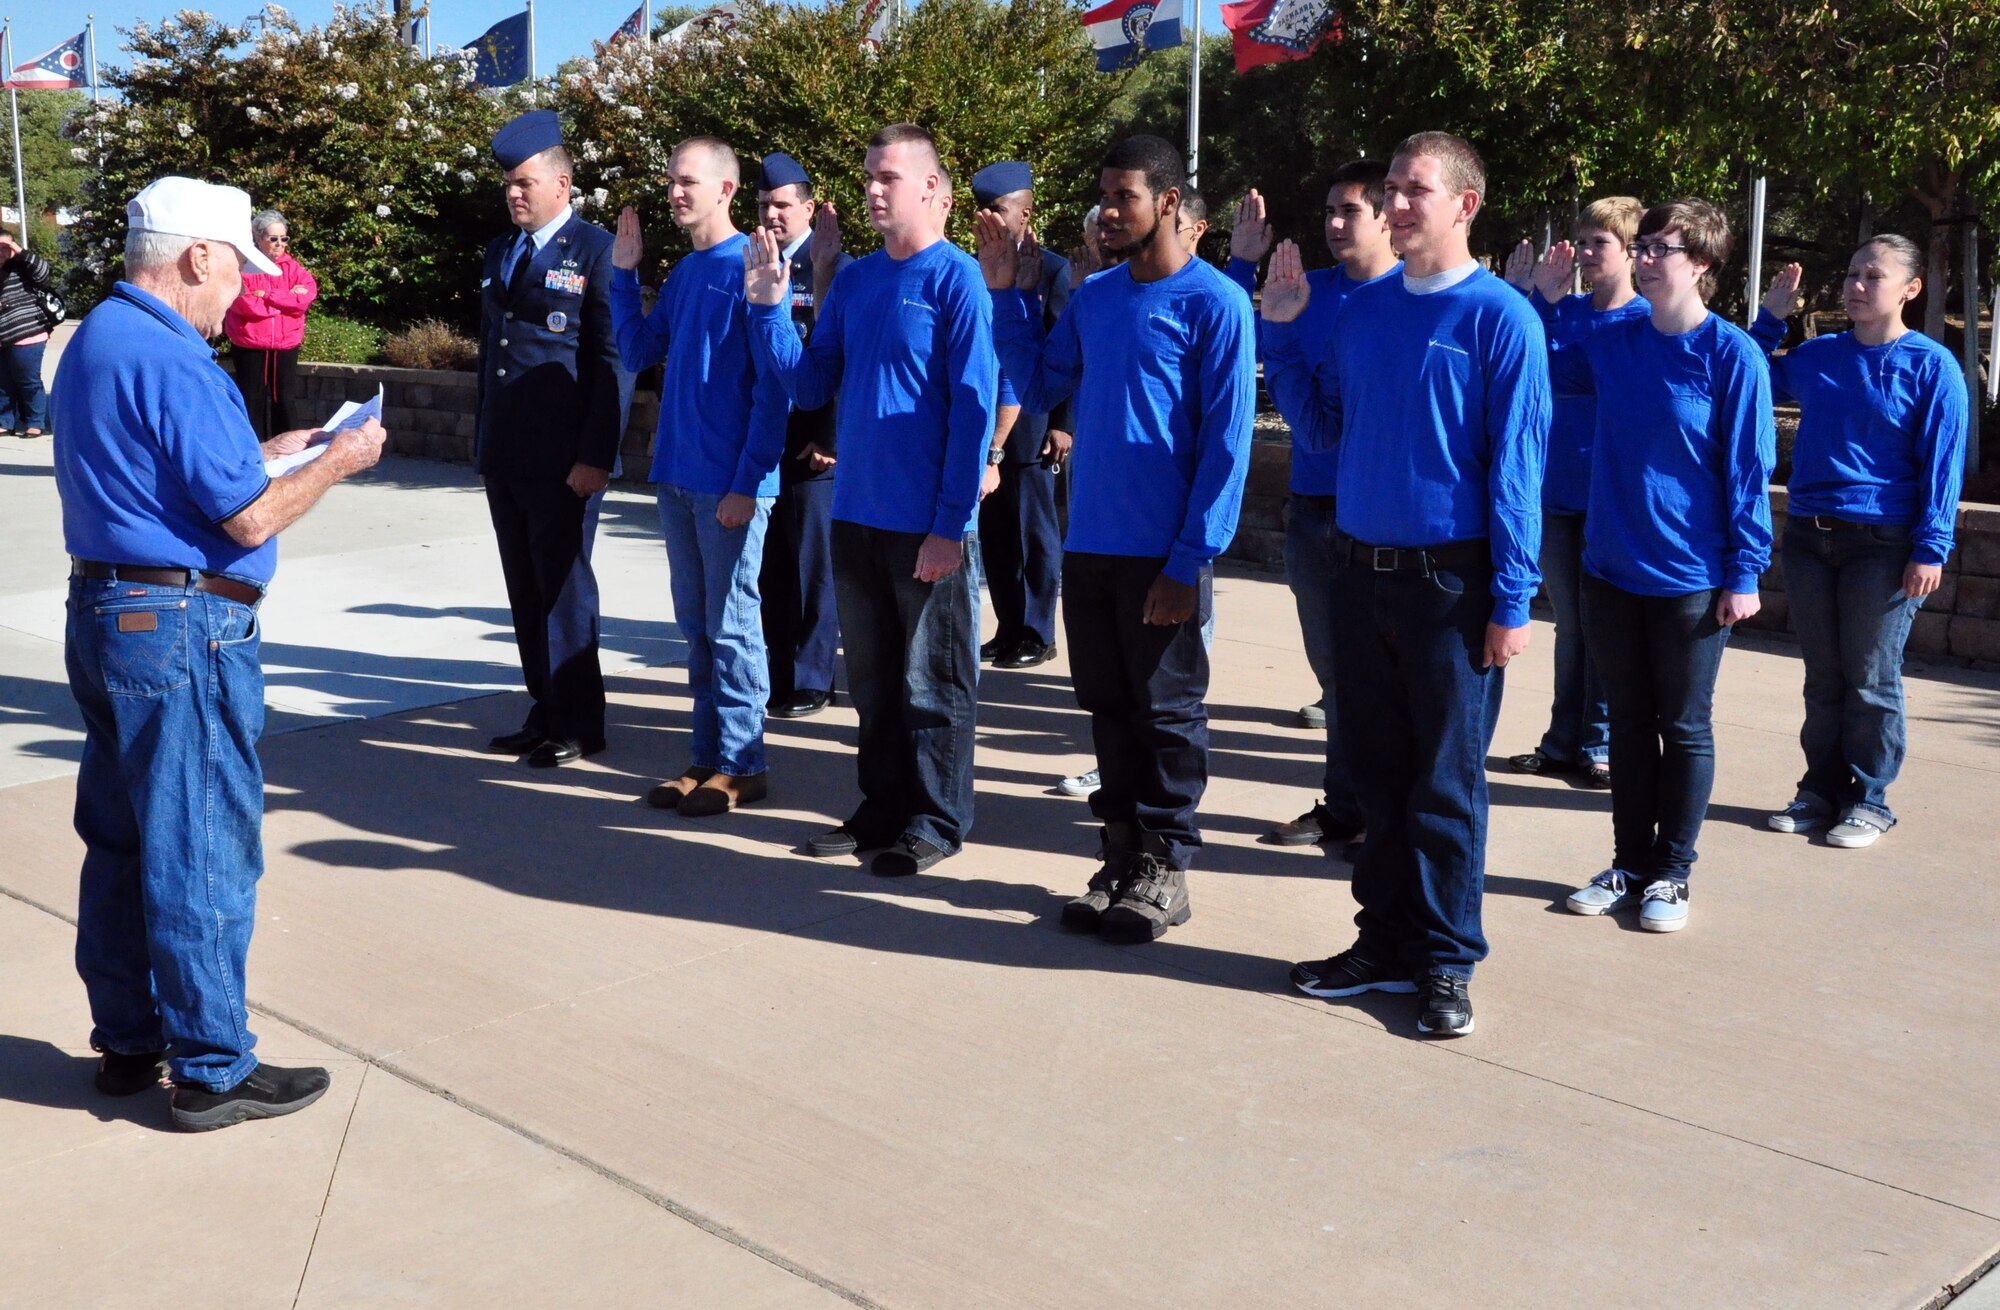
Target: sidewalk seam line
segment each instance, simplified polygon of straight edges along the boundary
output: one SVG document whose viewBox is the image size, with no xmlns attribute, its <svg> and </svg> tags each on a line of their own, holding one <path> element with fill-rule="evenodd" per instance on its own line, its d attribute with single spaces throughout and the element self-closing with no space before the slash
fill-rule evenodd
<svg viewBox="0 0 2000 1310">
<path fill-rule="evenodd" d="M 315 1221 L 314 1229 L 302 1267 L 299 1281 L 292 1303 L 293 1310 L 296 1310 L 308 1278 L 312 1259 L 328 1207 L 345 1149 L 365 1086 L 368 1064 L 363 1062 L 354 1096 L 329 1174 L 327 1185 Z"/>
</svg>

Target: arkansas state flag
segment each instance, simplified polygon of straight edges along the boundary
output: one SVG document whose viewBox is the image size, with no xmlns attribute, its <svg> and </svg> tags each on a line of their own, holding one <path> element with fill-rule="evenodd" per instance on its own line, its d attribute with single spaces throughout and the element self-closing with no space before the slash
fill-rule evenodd
<svg viewBox="0 0 2000 1310">
<path fill-rule="evenodd" d="M 1340 22 L 1335 0 L 1241 0 L 1221 5 L 1225 25 L 1232 33 L 1236 67 L 1239 74 L 1263 64 L 1304 58 L 1325 39 L 1338 37 Z"/>
<path fill-rule="evenodd" d="M 76 89 L 87 85 L 84 69 L 84 33 L 80 33 L 40 56 L 15 67 L 4 83 L 6 89 Z"/>
<path fill-rule="evenodd" d="M 1113 0 L 1086 12 L 1080 18 L 1096 48 L 1098 71 L 1115 71 L 1138 59 L 1145 51 L 1175 47 L 1182 43 L 1181 24 L 1182 0 Z"/>
</svg>

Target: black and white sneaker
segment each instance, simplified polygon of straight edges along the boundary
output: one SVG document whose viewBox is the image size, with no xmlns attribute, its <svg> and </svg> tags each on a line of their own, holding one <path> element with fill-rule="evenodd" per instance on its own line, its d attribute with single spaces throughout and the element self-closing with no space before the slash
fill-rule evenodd
<svg viewBox="0 0 2000 1310">
<path fill-rule="evenodd" d="M 1304 994 L 1320 998 L 1342 998 L 1369 992 L 1411 994 L 1417 990 L 1416 985 L 1406 974 L 1380 965 L 1350 949 L 1324 960 L 1294 964 L 1289 975 L 1292 985 Z"/>
<path fill-rule="evenodd" d="M 1420 1033 L 1451 1037 L 1469 1035 L 1474 1031 L 1474 1018 L 1469 996 L 1469 981 L 1439 972 L 1431 972 L 1422 979 L 1417 1027 Z"/>
</svg>

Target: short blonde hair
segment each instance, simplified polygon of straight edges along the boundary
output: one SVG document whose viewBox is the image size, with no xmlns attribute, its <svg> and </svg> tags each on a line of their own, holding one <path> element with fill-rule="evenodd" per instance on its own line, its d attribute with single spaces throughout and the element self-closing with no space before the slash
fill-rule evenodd
<svg viewBox="0 0 2000 1310">
<path fill-rule="evenodd" d="M 1594 201 L 1583 209 L 1578 226 L 1592 228 L 1616 237 L 1628 248 L 1634 241 L 1645 210 L 1642 202 L 1631 196 L 1608 196 Z"/>
</svg>

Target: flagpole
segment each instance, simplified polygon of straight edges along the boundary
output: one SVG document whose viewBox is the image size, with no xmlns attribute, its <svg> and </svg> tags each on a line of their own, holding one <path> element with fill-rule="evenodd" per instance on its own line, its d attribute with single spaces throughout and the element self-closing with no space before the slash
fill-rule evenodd
<svg viewBox="0 0 2000 1310">
<path fill-rule="evenodd" d="M 644 42 L 649 45 L 652 43 L 652 37 L 651 0 L 642 0 L 642 24 L 641 35 Z"/>
<path fill-rule="evenodd" d="M 89 61 L 90 78 L 93 107 L 97 105 L 99 97 L 99 91 L 94 34 L 94 13 L 87 14 L 86 36 Z"/>
<path fill-rule="evenodd" d="M 18 92 L 9 85 L 8 93 L 16 194 L 20 228 L 20 245 L 24 252 L 30 249 L 29 226 L 21 152 L 18 119 Z M 12 82 L 11 18 L 6 18 L 0 28 L 0 66 L 5 68 L 7 81 Z"/>
<path fill-rule="evenodd" d="M 1203 0 L 1183 0 L 1187 4 L 1193 4 L 1193 15 L 1189 85 L 1187 172 L 1190 187 L 1198 186 L 1200 129 L 1201 15 Z"/>
<path fill-rule="evenodd" d="M 529 56 L 530 60 L 530 96 L 531 104 L 538 104 L 536 76 L 535 8 L 533 0 L 526 0 Z"/>
</svg>

